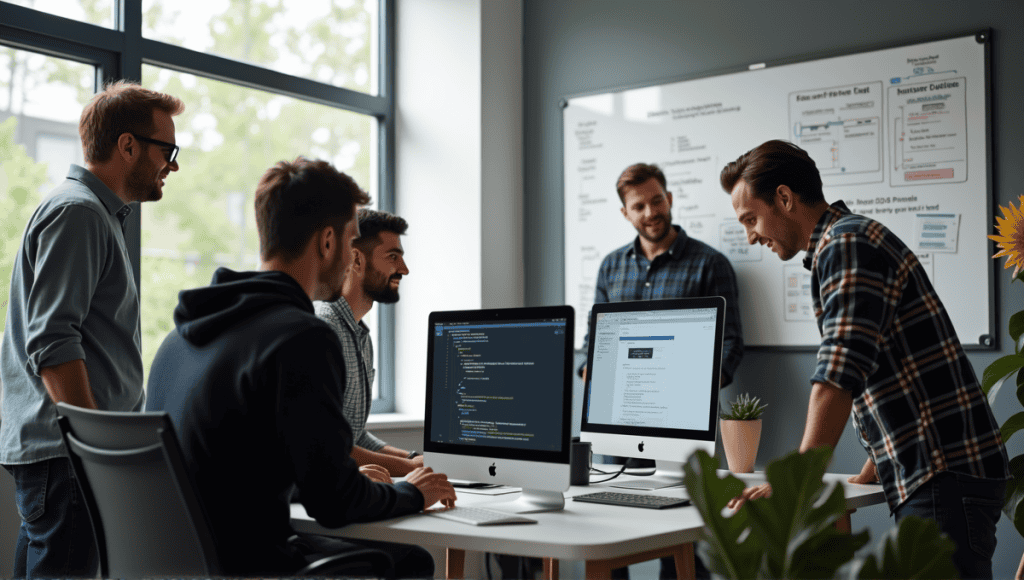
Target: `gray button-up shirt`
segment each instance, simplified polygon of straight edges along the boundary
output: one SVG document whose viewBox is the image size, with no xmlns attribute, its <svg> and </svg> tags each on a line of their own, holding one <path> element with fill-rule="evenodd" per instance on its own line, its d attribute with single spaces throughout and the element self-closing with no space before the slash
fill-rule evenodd
<svg viewBox="0 0 1024 580">
<path fill-rule="evenodd" d="M 124 221 L 132 209 L 90 171 L 72 164 L 66 180 L 36 209 L 27 227 L 13 265 L 8 312 L 0 355 L 0 464 L 25 464 L 66 455 L 56 422 L 56 409 L 40 378 L 40 369 L 84 358 L 94 399 L 102 410 L 135 411 L 143 407 L 142 369 L 139 298 L 123 233 Z"/>
<path fill-rule="evenodd" d="M 346 370 L 346 382 L 343 400 L 343 413 L 352 428 L 354 445 L 376 452 L 387 444 L 366 430 L 366 425 L 372 402 L 372 383 L 375 375 L 373 346 L 369 329 L 362 321 L 356 322 L 352 310 L 343 297 L 333 302 L 314 302 L 315 314 L 330 325 L 341 342 Z"/>
</svg>

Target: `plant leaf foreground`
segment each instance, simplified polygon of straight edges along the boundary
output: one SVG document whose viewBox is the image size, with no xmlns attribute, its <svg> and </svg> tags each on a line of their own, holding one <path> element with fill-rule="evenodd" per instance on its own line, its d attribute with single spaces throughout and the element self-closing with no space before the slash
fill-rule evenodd
<svg viewBox="0 0 1024 580">
<path fill-rule="evenodd" d="M 731 473 L 719 478 L 717 471 L 719 460 L 700 450 L 690 457 L 684 466 L 687 489 L 705 524 L 704 538 L 709 546 L 702 553 L 711 572 L 729 578 L 829 578 L 841 573 L 857 578 L 957 578 L 951 557 L 955 547 L 949 539 L 939 534 L 936 523 L 908 517 L 884 539 L 877 552 L 865 561 L 848 565 L 857 551 L 869 541 L 869 532 L 847 534 L 836 529 L 835 524 L 846 512 L 846 503 L 842 486 L 824 483 L 823 478 L 831 457 L 831 448 L 818 448 L 802 454 L 794 452 L 769 464 L 765 473 L 773 491 L 771 497 L 748 501 L 733 514 L 723 514 L 726 504 L 744 490 L 745 484 Z"/>
</svg>

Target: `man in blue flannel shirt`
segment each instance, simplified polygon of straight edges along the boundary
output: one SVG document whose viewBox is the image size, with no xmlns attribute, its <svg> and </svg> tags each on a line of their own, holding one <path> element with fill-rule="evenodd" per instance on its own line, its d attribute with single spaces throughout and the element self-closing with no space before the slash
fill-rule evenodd
<svg viewBox="0 0 1024 580">
<path fill-rule="evenodd" d="M 693 297 L 720 296 L 725 297 L 726 309 L 721 387 L 729 385 L 743 355 L 743 341 L 739 316 L 737 283 L 733 268 L 725 256 L 707 244 L 689 237 L 680 226 L 672 224 L 671 213 L 673 199 L 662 171 L 655 165 L 640 163 L 627 167 L 619 177 L 616 186 L 622 205 L 620 212 L 639 233 L 632 242 L 612 252 L 605 257 L 599 269 L 594 303 Z M 589 338 L 589 332 L 582 347 L 586 350 Z M 580 372 L 585 379 L 586 368 L 581 367 Z"/>
<path fill-rule="evenodd" d="M 860 474 L 849 478 L 852 483 L 880 482 L 897 523 L 909 514 L 935 520 L 958 546 L 953 558 L 962 578 L 991 578 L 996 526 L 1009 474 L 1007 457 L 997 424 L 945 310 L 915 254 L 885 226 L 869 218 L 851 213 L 841 200 L 830 205 L 824 199 L 820 174 L 808 153 L 786 141 L 768 141 L 724 167 L 720 180 L 751 243 L 766 245 L 784 261 L 805 250 L 804 266 L 811 271 L 815 312 L 822 337 L 800 451 L 837 444 L 851 410 L 857 434 L 869 456 Z M 748 488 L 731 506 L 772 493 L 768 485 Z"/>
<path fill-rule="evenodd" d="M 721 387 L 729 385 L 743 355 L 743 343 L 738 304 L 738 292 L 735 274 L 727 258 L 711 246 L 690 237 L 680 226 L 672 224 L 671 212 L 673 199 L 663 172 L 654 164 L 637 163 L 626 168 L 618 178 L 616 188 L 622 204 L 620 211 L 636 230 L 638 235 L 633 241 L 606 256 L 599 269 L 594 303 L 693 297 L 722 296 L 726 302 Z M 675 566 L 671 557 L 662 558 L 661 578 L 675 578 Z M 631 460 L 629 466 L 653 466 L 652 460 Z M 698 558 L 697 569 L 699 577 L 708 577 Z M 581 366 L 580 374 L 586 380 L 586 368 Z M 624 577 L 622 570 L 616 570 L 616 577 Z M 587 349 L 589 332 L 582 348 Z"/>
</svg>

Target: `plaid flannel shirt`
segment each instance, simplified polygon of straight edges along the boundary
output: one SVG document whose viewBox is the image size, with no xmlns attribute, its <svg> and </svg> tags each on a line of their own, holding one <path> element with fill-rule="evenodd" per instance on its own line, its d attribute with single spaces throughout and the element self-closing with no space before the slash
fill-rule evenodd
<svg viewBox="0 0 1024 580">
<path fill-rule="evenodd" d="M 843 388 L 853 395 L 852 415 L 858 436 L 874 462 L 890 508 L 894 510 L 920 486 L 939 472 L 948 471 L 997 480 L 1009 478 L 1008 461 L 997 423 L 944 308 L 915 254 L 885 226 L 871 219 L 852 213 L 841 201 L 833 204 L 821 217 L 810 240 L 804 264 L 812 273 L 812 291 L 815 311 L 822 340 L 812 381 Z"/>
<path fill-rule="evenodd" d="M 698 240 L 690 238 L 680 226 L 673 225 L 678 235 L 669 250 L 649 261 L 642 250 L 638 237 L 631 243 L 610 253 L 603 261 L 599 269 L 594 303 L 693 297 L 722 296 L 726 301 L 722 369 L 723 387 L 729 384 L 742 358 L 744 349 L 738 305 L 738 293 L 736 277 L 731 265 L 725 256 L 710 246 Z M 588 348 L 589 330 L 583 344 L 584 352 Z"/>
<path fill-rule="evenodd" d="M 387 444 L 366 430 L 366 425 L 372 402 L 372 383 L 375 375 L 373 346 L 369 329 L 362 321 L 356 322 L 351 308 L 343 297 L 333 302 L 314 302 L 315 314 L 330 325 L 338 337 L 342 347 L 346 372 L 346 383 L 343 395 L 343 413 L 353 432 L 353 444 L 371 451 L 378 451 Z"/>
</svg>

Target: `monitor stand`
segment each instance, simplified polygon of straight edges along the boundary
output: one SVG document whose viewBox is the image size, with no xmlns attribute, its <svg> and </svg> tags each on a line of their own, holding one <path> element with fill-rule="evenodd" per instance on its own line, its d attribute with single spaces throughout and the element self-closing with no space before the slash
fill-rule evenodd
<svg viewBox="0 0 1024 580">
<path fill-rule="evenodd" d="M 684 478 L 683 463 L 679 462 L 656 460 L 656 470 L 654 474 L 628 481 L 614 481 L 607 485 L 618 488 L 640 490 L 652 490 L 683 486 Z"/>
<path fill-rule="evenodd" d="M 563 510 L 565 503 L 564 497 L 562 492 L 535 490 L 523 488 L 520 497 L 514 501 L 482 505 L 478 507 L 509 513 L 523 514 L 530 513 L 537 513 Z"/>
</svg>

